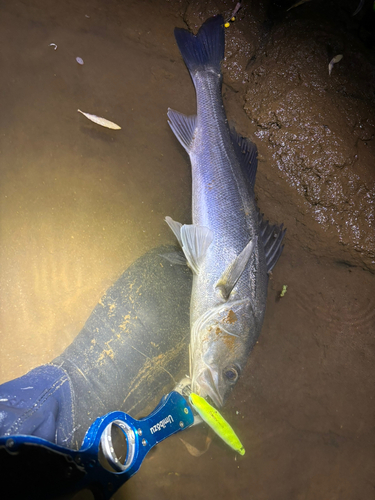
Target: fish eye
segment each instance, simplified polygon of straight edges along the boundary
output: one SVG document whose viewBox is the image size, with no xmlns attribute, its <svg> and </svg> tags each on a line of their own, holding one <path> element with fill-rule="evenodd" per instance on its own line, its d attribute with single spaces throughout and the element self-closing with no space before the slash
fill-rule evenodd
<svg viewBox="0 0 375 500">
<path fill-rule="evenodd" d="M 227 380 L 232 383 L 236 382 L 239 376 L 239 374 L 236 368 L 232 366 L 231 367 L 227 367 L 224 371 L 224 375 Z"/>
</svg>

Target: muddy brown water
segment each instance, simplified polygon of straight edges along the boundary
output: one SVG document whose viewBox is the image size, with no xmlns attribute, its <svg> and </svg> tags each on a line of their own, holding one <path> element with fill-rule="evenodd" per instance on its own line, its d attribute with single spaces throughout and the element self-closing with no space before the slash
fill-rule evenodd
<svg viewBox="0 0 375 500">
<path fill-rule="evenodd" d="M 260 208 L 272 222 L 284 222 L 288 229 L 283 253 L 271 277 L 263 332 L 244 372 L 223 412 L 244 442 L 246 455 L 238 458 L 216 438 L 203 456 L 191 457 L 177 435 L 158 446 L 146 460 L 138 474 L 114 495 L 116 499 L 197 498 L 305 499 L 374 499 L 374 341 L 375 313 L 373 206 L 374 180 L 374 127 L 368 79 L 375 67 L 354 37 L 346 43 L 339 29 L 329 31 L 331 55 L 349 49 L 351 72 L 366 64 L 366 77 L 351 81 L 348 66 L 337 64 L 333 70 L 333 80 L 323 85 L 330 58 L 320 49 L 319 24 L 310 45 L 304 27 L 310 20 L 312 6 L 301 6 L 301 11 L 272 19 L 263 3 L 245 3 L 241 15 L 228 32 L 223 93 L 228 116 L 240 132 L 256 140 L 260 153 L 256 192 Z M 190 222 L 191 182 L 188 159 L 166 124 L 166 111 L 169 106 L 187 114 L 195 112 L 194 90 L 173 38 L 174 26 L 194 28 L 210 15 L 229 12 L 236 2 L 67 1 L 55 2 L 40 1 L 0 3 L 1 76 L 0 83 L 0 145 L 1 151 L 0 272 L 1 382 L 15 378 L 57 356 L 74 339 L 101 296 L 132 262 L 156 245 L 175 242 L 163 219 L 167 214 L 182 222 Z M 77 109 L 112 119 L 122 127 L 121 131 L 109 131 L 88 122 Z M 185 432 L 183 438 L 203 449 L 208 429 L 203 426 Z M 288 286 L 286 296 L 279 298 L 283 284 Z M 322 43 L 327 46 L 327 20 Z M 311 114 L 302 113 L 310 104 Z"/>
</svg>

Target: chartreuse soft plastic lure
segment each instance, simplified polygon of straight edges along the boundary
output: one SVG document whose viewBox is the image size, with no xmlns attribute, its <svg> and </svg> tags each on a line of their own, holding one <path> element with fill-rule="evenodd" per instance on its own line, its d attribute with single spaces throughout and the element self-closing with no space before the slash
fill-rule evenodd
<svg viewBox="0 0 375 500">
<path fill-rule="evenodd" d="M 202 397 L 194 393 L 190 393 L 189 398 L 191 404 L 204 421 L 233 449 L 241 455 L 245 455 L 245 450 L 239 439 L 232 428 L 217 410 L 212 406 Z"/>
</svg>

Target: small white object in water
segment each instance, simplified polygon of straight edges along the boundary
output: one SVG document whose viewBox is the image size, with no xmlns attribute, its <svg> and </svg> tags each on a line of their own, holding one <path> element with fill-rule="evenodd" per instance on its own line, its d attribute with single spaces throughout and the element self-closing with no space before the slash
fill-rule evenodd
<svg viewBox="0 0 375 500">
<path fill-rule="evenodd" d="M 76 57 L 76 60 L 78 64 L 83 65 L 84 63 L 83 59 L 79 57 Z"/>
<path fill-rule="evenodd" d="M 343 56 L 342 54 L 339 54 L 332 58 L 332 59 L 329 64 L 328 68 L 329 72 L 329 75 L 331 75 L 331 72 L 333 68 L 333 65 L 337 63 L 342 60 Z"/>
<path fill-rule="evenodd" d="M 57 45 L 54 43 L 50 43 L 49 46 L 52 46 L 54 49 L 55 51 L 57 49 Z"/>
<path fill-rule="evenodd" d="M 78 109 L 77 111 L 84 115 L 87 118 L 93 122 L 102 126 L 108 128 L 115 130 L 119 130 L 122 128 L 121 127 L 114 123 L 106 119 L 92 114 L 86 113 Z"/>
</svg>

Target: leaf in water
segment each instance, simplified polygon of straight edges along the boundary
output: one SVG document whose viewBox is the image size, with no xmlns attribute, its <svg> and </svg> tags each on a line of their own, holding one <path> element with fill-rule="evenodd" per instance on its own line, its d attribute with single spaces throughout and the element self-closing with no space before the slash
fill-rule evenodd
<svg viewBox="0 0 375 500">
<path fill-rule="evenodd" d="M 91 121 L 104 127 L 109 128 L 115 130 L 119 130 L 122 128 L 121 127 L 114 123 L 106 119 L 92 114 L 86 113 L 78 109 L 77 111 L 84 115 L 87 118 Z"/>
<path fill-rule="evenodd" d="M 205 447 L 203 450 L 200 450 L 194 446 L 190 444 L 181 438 L 180 439 L 187 449 L 190 454 L 195 457 L 198 457 L 202 455 L 207 452 L 209 448 L 212 441 L 212 438 L 209 434 L 206 438 Z"/>
<path fill-rule="evenodd" d="M 339 55 L 334 56 L 330 62 L 328 68 L 329 72 L 329 76 L 330 75 L 333 68 L 333 65 L 339 62 L 343 57 L 343 55 L 341 54 L 337 54 Z"/>
</svg>

